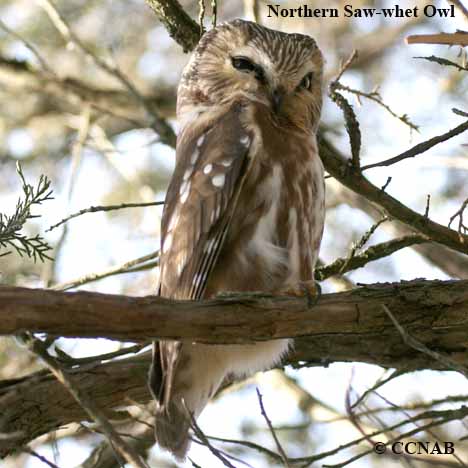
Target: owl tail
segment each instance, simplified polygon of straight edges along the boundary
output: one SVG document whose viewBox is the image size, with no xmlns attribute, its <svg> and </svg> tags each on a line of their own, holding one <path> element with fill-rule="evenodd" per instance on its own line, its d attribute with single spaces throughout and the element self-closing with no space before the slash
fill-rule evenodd
<svg viewBox="0 0 468 468">
<path fill-rule="evenodd" d="M 189 433 L 190 425 L 190 418 L 185 408 L 171 402 L 167 407 L 160 407 L 156 410 L 155 427 L 155 437 L 156 441 L 160 447 L 169 451 L 173 454 L 175 458 L 181 461 L 185 460 L 188 451 L 190 447 L 190 437 Z"/>
<path fill-rule="evenodd" d="M 208 397 L 200 393 L 200 389 L 196 387 L 192 387 L 186 391 L 187 405 L 184 400 L 176 396 L 166 404 L 162 405 L 157 402 L 157 406 L 155 414 L 155 437 L 156 441 L 160 447 L 169 451 L 180 461 L 184 461 L 191 444 L 190 430 L 195 422 L 195 418 L 199 415 L 209 401 Z"/>
<path fill-rule="evenodd" d="M 180 353 L 180 345 L 177 343 L 154 342 L 153 349 L 152 363 L 149 374 L 149 388 L 156 402 L 155 423 L 155 437 L 156 441 L 160 447 L 169 451 L 179 460 L 185 459 L 187 453 L 190 445 L 189 435 L 190 421 L 190 414 L 182 403 L 180 397 L 176 400 L 173 394 L 173 386 Z"/>
<path fill-rule="evenodd" d="M 190 429 L 192 424 L 202 411 L 218 388 L 224 377 L 224 370 L 217 362 L 215 348 L 207 346 L 186 344 L 182 346 L 180 342 L 158 342 L 153 345 L 153 360 L 149 376 L 149 387 L 156 401 L 155 424 L 155 434 L 156 442 L 163 448 L 169 451 L 179 460 L 184 460 L 190 447 Z"/>
</svg>

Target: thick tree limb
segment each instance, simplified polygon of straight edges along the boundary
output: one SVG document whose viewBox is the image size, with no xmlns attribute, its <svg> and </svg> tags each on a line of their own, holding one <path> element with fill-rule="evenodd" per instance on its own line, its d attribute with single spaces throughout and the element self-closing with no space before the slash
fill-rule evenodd
<svg viewBox="0 0 468 468">
<path fill-rule="evenodd" d="M 21 379 L 0 382 L 0 433 L 18 433 L 15 438 L 0 438 L 0 458 L 9 455 L 18 448 L 39 436 L 50 432 L 72 422 L 90 420 L 85 410 L 76 402 L 64 386 L 49 373 L 42 371 Z M 97 367 L 88 365 L 73 369 L 68 372 L 76 387 L 92 398 L 96 405 L 104 411 L 111 420 L 117 415 L 110 410 L 118 406 L 129 405 L 133 402 L 149 402 L 151 398 L 146 383 L 150 356 L 138 356 L 130 359 L 114 361 Z"/>
<path fill-rule="evenodd" d="M 184 52 L 191 51 L 196 45 L 200 37 L 200 29 L 198 25 L 185 11 L 177 0 L 145 0 L 168 31 L 171 37 L 179 44 L 183 47 Z"/>
<path fill-rule="evenodd" d="M 262 295 L 252 296 L 233 296 L 199 303 L 175 301 L 154 297 L 139 298 L 83 292 L 70 293 L 9 287 L 0 287 L 0 333 L 13 333 L 26 328 L 69 336 L 104 336 L 133 340 L 157 336 L 186 338 L 215 343 L 228 341 L 245 342 L 283 336 L 297 336 L 294 349 L 283 364 L 302 365 L 327 365 L 335 361 L 364 362 L 400 369 L 441 369 L 441 363 L 424 353 L 419 353 L 407 345 L 383 309 L 384 303 L 409 334 L 427 347 L 463 365 L 468 366 L 468 281 L 433 281 L 417 280 L 409 282 L 373 285 L 342 293 L 324 295 L 313 309 L 306 309 L 304 300 L 292 298 L 275 298 Z M 0 382 L 0 432 L 22 432 L 19 438 L 0 440 L 0 456 L 6 456 L 16 447 L 68 423 L 87 419 L 86 413 L 48 372 L 40 372 L 22 379 Z M 93 398 L 97 406 L 106 411 L 135 402 L 146 403 L 151 399 L 145 383 L 150 355 L 144 354 L 103 364 L 84 363 L 68 370 L 76 386 Z"/>
<path fill-rule="evenodd" d="M 409 325 L 432 335 L 433 340 L 440 335 L 437 326 L 440 319 L 444 322 L 444 334 L 460 328 L 466 331 L 468 326 L 457 319 L 468 317 L 468 281 L 417 281 L 373 285 L 347 292 L 323 295 L 313 309 L 307 309 L 306 301 L 300 298 L 281 297 L 260 293 L 228 295 L 207 301 L 176 301 L 154 296 L 132 297 L 80 291 L 72 293 L 4 286 L 0 288 L 0 334 L 16 334 L 25 330 L 69 337 L 104 337 L 125 341 L 149 340 L 154 338 L 179 339 L 215 344 L 242 343 L 287 337 L 320 336 L 335 334 L 355 336 L 378 331 L 395 333 L 389 320 L 380 309 L 384 303 L 405 327 Z"/>
<path fill-rule="evenodd" d="M 132 446 L 128 445 L 111 423 L 109 421 L 104 413 L 95 403 L 93 399 L 76 386 L 73 380 L 56 359 L 47 352 L 47 345 L 37 338 L 28 333 L 24 333 L 21 337 L 30 351 L 40 357 L 50 371 L 63 386 L 77 403 L 83 408 L 89 418 L 99 425 L 99 427 L 104 434 L 108 442 L 123 459 L 136 468 L 148 468 L 148 466 Z"/>
</svg>

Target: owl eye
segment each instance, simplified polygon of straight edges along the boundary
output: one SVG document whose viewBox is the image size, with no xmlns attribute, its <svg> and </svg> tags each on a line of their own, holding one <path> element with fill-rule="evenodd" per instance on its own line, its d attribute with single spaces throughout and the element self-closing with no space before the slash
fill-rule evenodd
<svg viewBox="0 0 468 468">
<path fill-rule="evenodd" d="M 238 70 L 242 72 L 255 72 L 255 77 L 259 82 L 264 83 L 266 82 L 265 74 L 262 68 L 254 63 L 246 57 L 237 56 L 239 57 L 232 57 L 231 59 L 233 67 Z"/>
<path fill-rule="evenodd" d="M 298 88 L 301 89 L 305 89 L 310 90 L 312 85 L 313 73 L 314 72 L 309 72 L 311 73 L 307 73 L 303 78 Z"/>
<path fill-rule="evenodd" d="M 234 68 L 241 71 L 248 72 L 256 71 L 256 67 L 255 64 L 248 59 L 244 57 L 232 57 L 231 61 Z"/>
</svg>

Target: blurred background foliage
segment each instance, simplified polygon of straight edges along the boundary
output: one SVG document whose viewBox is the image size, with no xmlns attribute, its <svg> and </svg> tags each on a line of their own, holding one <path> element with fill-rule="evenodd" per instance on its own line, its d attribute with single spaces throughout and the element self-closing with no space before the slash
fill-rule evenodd
<svg viewBox="0 0 468 468">
<path fill-rule="evenodd" d="M 54 5 L 81 42 L 94 55 L 113 65 L 139 90 L 140 98 L 134 97 L 118 78 L 100 67 L 62 32 L 40 0 L 1 0 L 0 11 L 0 212 L 11 213 L 22 190 L 16 167 L 18 161 L 31 185 L 43 174 L 51 180 L 55 198 L 33 209 L 42 216 L 27 223 L 25 231 L 30 237 L 40 232 L 53 247 L 54 261 L 43 263 L 15 255 L 0 257 L 0 283 L 33 287 L 51 286 L 103 270 L 155 251 L 159 246 L 160 206 L 87 214 L 47 233 L 46 229 L 69 214 L 89 206 L 162 200 L 174 163 L 174 150 L 160 142 L 141 103 L 142 98 L 176 129 L 175 112 L 176 86 L 188 57 L 170 37 L 143 0 L 57 0 Z M 372 102 L 351 98 L 363 132 L 363 165 L 398 154 L 414 144 L 454 127 L 462 120 L 450 111 L 454 107 L 467 111 L 468 83 L 464 72 L 413 58 L 435 54 L 461 64 L 466 58 L 458 47 L 404 45 L 404 36 L 423 32 L 452 31 L 467 25 L 459 9 L 454 19 L 405 18 L 401 19 L 297 18 L 282 19 L 268 18 L 265 2 L 259 2 L 259 20 L 268 27 L 315 36 L 325 55 L 328 81 L 355 48 L 360 54 L 341 82 L 366 92 L 378 89 L 383 99 L 397 115 L 407 114 L 419 133 Z M 324 420 L 340 418 L 351 365 L 335 365 L 327 369 L 275 371 L 260 377 L 274 421 L 285 428 L 280 432 L 290 455 L 298 456 L 336 446 L 344 424 L 324 430 Z M 462 135 L 418 157 L 387 168 L 371 170 L 365 174 L 377 185 L 393 177 L 387 191 L 416 211 L 424 212 L 427 195 L 431 194 L 430 217 L 445 225 L 467 196 L 468 147 L 466 136 Z M 434 244 L 404 250 L 341 278 L 326 281 L 324 291 L 333 291 L 362 282 L 394 281 L 419 277 L 447 279 L 467 277 L 467 259 Z M 321 257 L 325 263 L 348 254 L 350 248 L 382 214 L 367 202 L 328 178 L 327 183 L 327 223 Z M 226 395 L 208 409 L 201 421 L 209 434 L 225 433 L 272 447 L 270 436 L 258 414 L 252 384 L 245 384 L 239 392 Z M 401 406 L 443 396 L 440 386 L 452 381 L 452 392 L 468 393 L 464 380 L 428 371 L 421 379 L 433 388 L 424 390 L 412 377 L 390 388 Z M 98 442 L 101 436 L 68 432 L 56 446 L 47 440 L 40 448 L 62 467 L 76 466 Z M 158 271 L 154 268 L 88 283 L 83 288 L 106 292 L 142 295 L 155 293 Z M 9 338 L 0 338 L 0 379 L 23 376 L 41 366 Z M 341 150 L 350 154 L 341 112 L 325 98 L 323 128 Z M 76 356 L 116 348 L 115 342 L 61 340 L 64 349 Z M 218 2 L 218 21 L 251 16 L 251 1 Z M 393 238 L 404 231 L 397 223 L 389 222 L 379 227 L 370 244 Z M 384 371 L 372 366 L 356 365 L 362 391 Z M 235 452 L 256 466 L 272 466 L 259 454 L 245 456 L 246 447 L 238 446 Z M 34 466 L 29 456 L 23 455 L 12 460 L 0 462 L 1 466 Z M 363 2 L 355 0 L 352 7 L 393 7 L 393 2 L 384 0 Z M 341 8 L 348 2 L 318 0 L 308 4 L 316 8 Z M 226 426 L 237 424 L 237 433 L 219 427 L 218 411 L 228 411 Z M 182 5 L 193 18 L 198 18 L 199 2 L 183 0 Z M 438 438 L 461 436 L 459 425 L 445 433 L 438 429 Z M 354 466 L 382 466 L 380 458 L 367 458 Z M 155 466 L 175 466 L 154 451 Z M 231 406 L 251 408 L 240 421 Z M 297 7 L 300 2 L 281 2 L 282 6 Z M 204 26 L 210 27 L 209 4 Z M 219 466 L 212 458 L 202 466 Z M 376 396 L 368 405 L 383 405 Z M 415 0 L 408 7 L 428 3 Z M 437 7 L 446 7 L 451 3 L 439 1 Z M 395 462 L 387 459 L 385 467 Z"/>
</svg>

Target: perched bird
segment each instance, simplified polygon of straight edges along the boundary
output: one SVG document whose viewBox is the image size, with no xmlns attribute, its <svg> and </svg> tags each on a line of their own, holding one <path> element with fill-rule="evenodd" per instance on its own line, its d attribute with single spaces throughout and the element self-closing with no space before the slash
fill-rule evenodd
<svg viewBox="0 0 468 468">
<path fill-rule="evenodd" d="M 197 300 L 212 297 L 223 291 L 267 291 L 273 293 L 313 286 L 313 275 L 324 226 L 324 188 L 323 167 L 318 154 L 316 136 L 322 101 L 322 55 L 313 38 L 299 34 L 289 34 L 269 29 L 248 21 L 235 20 L 219 26 L 204 34 L 185 69 L 178 89 L 177 114 L 180 127 L 176 150 L 176 167 L 166 195 L 161 232 L 160 295 L 168 298 Z M 290 340 L 283 339 L 247 345 L 205 345 L 188 342 L 160 341 L 155 343 L 149 385 L 157 403 L 155 429 L 156 441 L 181 460 L 188 451 L 190 418 L 198 416 L 228 375 L 241 376 L 274 366 L 288 350 Z"/>
</svg>

